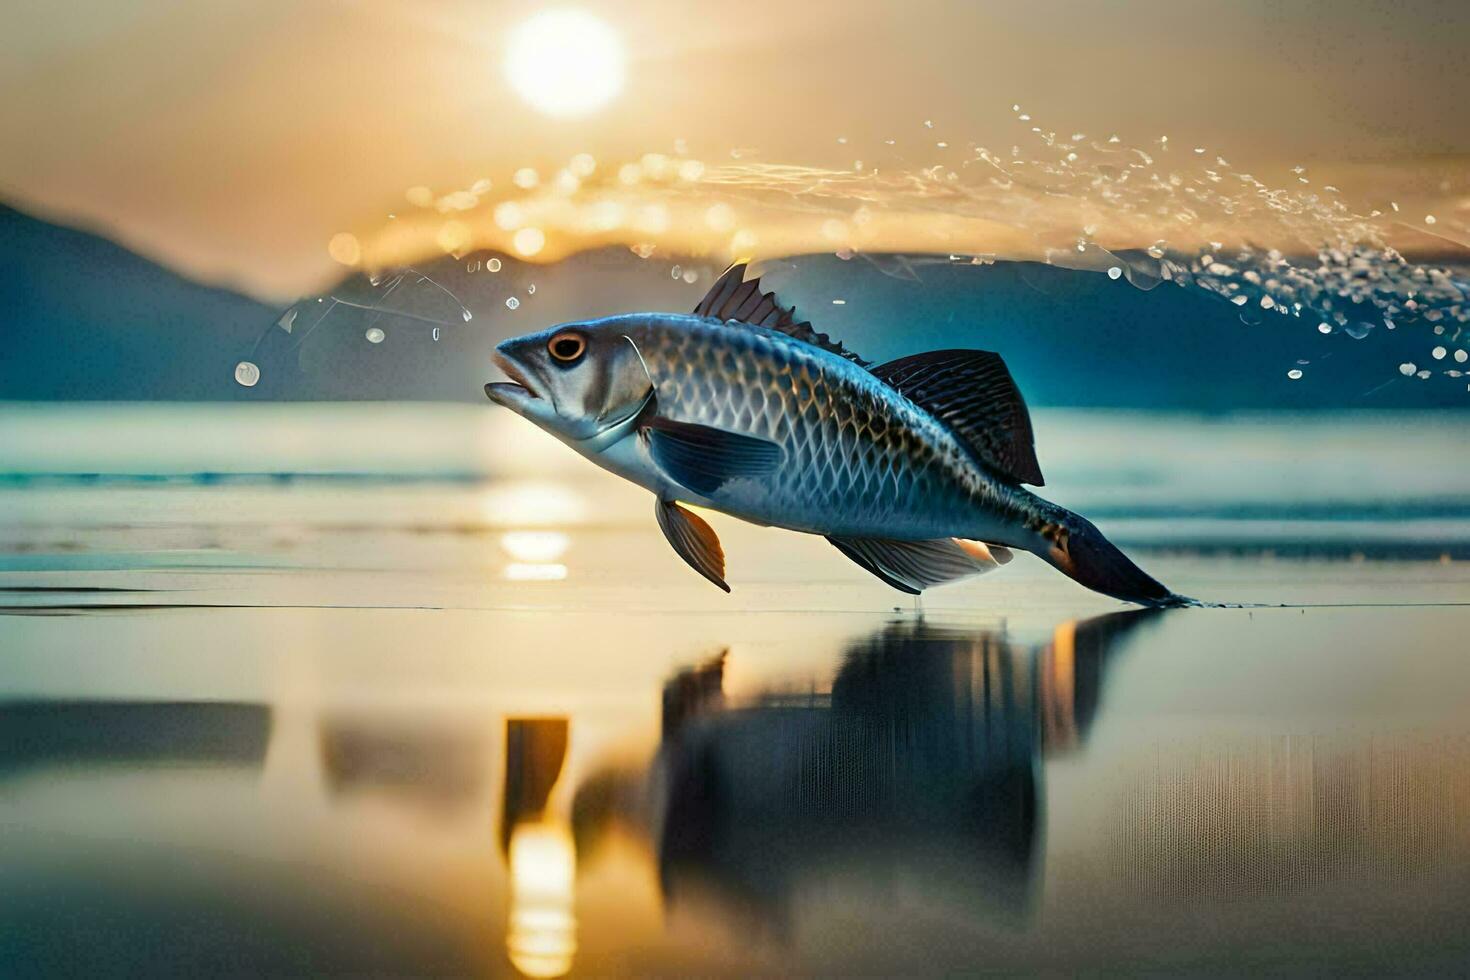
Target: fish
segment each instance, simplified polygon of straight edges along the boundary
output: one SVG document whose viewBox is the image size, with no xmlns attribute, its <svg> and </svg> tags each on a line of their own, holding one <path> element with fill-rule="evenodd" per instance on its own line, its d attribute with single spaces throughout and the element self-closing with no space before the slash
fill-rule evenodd
<svg viewBox="0 0 1470 980">
<path fill-rule="evenodd" d="M 485 384 L 490 400 L 521 415 L 600 467 L 653 492 L 657 523 L 675 552 L 694 570 L 727 593 L 724 552 L 715 532 L 691 505 L 757 524 L 824 536 L 842 555 L 895 589 L 911 594 L 994 570 L 1012 561 L 1014 550 L 1029 551 L 1088 589 L 1149 607 L 1190 603 L 1144 572 L 1087 520 L 1025 488 L 1044 485 L 1028 409 L 1001 355 L 992 351 L 952 349 L 913 354 L 875 366 L 799 317 L 738 263 L 723 273 L 691 313 L 634 313 L 566 323 L 499 343 L 492 359 L 510 380 Z"/>
</svg>

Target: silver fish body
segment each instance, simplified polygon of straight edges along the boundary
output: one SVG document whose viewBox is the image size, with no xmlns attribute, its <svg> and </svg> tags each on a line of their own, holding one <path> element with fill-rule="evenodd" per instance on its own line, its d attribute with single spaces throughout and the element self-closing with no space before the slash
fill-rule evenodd
<svg viewBox="0 0 1470 980">
<path fill-rule="evenodd" d="M 748 435 L 776 443 L 783 450 L 780 464 L 762 479 L 733 479 L 706 497 L 670 481 L 650 455 L 647 441 L 632 436 L 588 457 L 644 487 L 758 523 L 818 534 L 919 540 L 954 536 L 1020 546 L 1026 525 L 1043 519 L 1039 497 L 989 476 L 942 423 L 856 363 L 770 329 L 735 326 L 690 315 L 612 317 L 596 324 L 628 336 L 645 362 L 660 417 Z"/>
<path fill-rule="evenodd" d="M 846 557 L 895 588 L 912 593 L 1005 564 L 1011 547 L 1031 551 L 1090 589 L 1155 606 L 1182 601 L 1132 563 L 1085 519 L 1029 492 L 1020 485 L 1042 483 L 1026 406 L 1000 356 L 989 351 L 932 351 L 871 367 L 781 306 L 737 265 L 718 280 L 693 314 L 639 313 L 566 324 L 499 344 L 495 360 L 513 380 L 485 386 L 488 396 L 536 423 L 597 464 L 653 492 L 658 521 L 669 543 L 692 568 L 724 590 L 724 553 L 712 528 L 680 502 L 708 507 L 755 523 L 825 535 Z"/>
</svg>

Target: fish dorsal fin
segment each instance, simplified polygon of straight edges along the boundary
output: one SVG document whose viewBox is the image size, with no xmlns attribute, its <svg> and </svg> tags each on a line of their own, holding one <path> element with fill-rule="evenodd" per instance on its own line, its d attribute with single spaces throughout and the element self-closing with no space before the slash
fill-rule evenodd
<svg viewBox="0 0 1470 980">
<path fill-rule="evenodd" d="M 816 332 L 809 322 L 797 320 L 794 307 L 783 307 L 773 292 L 761 292 L 759 277 L 746 281 L 744 277 L 747 267 L 745 263 L 738 263 L 726 270 L 716 281 L 694 310 L 695 315 L 713 318 L 725 322 L 734 322 L 764 327 L 784 333 L 798 340 L 838 355 L 865 367 L 870 364 L 825 334 Z"/>
<path fill-rule="evenodd" d="M 1034 436 L 1026 405 L 1001 357 L 994 352 L 970 350 L 941 350 L 907 356 L 872 368 L 872 373 L 942 421 L 978 461 L 1016 482 L 1041 486 L 1045 483 L 1034 450 Z"/>
</svg>

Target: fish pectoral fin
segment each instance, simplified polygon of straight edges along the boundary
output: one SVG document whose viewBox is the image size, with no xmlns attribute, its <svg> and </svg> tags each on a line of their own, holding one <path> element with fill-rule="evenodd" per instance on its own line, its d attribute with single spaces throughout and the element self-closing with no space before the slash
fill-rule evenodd
<svg viewBox="0 0 1470 980">
<path fill-rule="evenodd" d="M 827 540 L 853 561 L 891 586 L 909 594 L 918 595 L 926 588 L 986 572 L 1009 560 L 1009 553 L 1004 550 L 1007 558 L 1000 560 L 953 538 L 922 540 L 906 540 L 828 536 Z"/>
<path fill-rule="evenodd" d="M 645 426 L 652 458 L 672 480 L 696 493 L 707 496 L 731 479 L 760 477 L 773 471 L 781 461 L 784 452 L 776 442 L 708 426 L 655 418 Z"/>
<path fill-rule="evenodd" d="M 659 525 L 669 543 L 686 563 L 704 577 L 727 593 L 731 591 L 724 579 L 724 555 L 719 539 L 711 527 L 702 518 L 673 501 L 657 500 L 656 514 Z"/>
</svg>

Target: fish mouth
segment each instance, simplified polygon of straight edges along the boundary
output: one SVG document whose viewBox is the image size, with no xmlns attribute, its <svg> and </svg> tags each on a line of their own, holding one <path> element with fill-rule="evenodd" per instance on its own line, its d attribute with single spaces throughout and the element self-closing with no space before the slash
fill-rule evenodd
<svg viewBox="0 0 1470 980">
<path fill-rule="evenodd" d="M 492 353 L 492 360 L 497 367 L 512 379 L 508 382 L 491 382 L 483 386 L 488 398 L 498 404 L 510 407 L 517 403 L 541 400 L 534 387 L 527 372 L 511 358 L 498 350 Z"/>
</svg>

